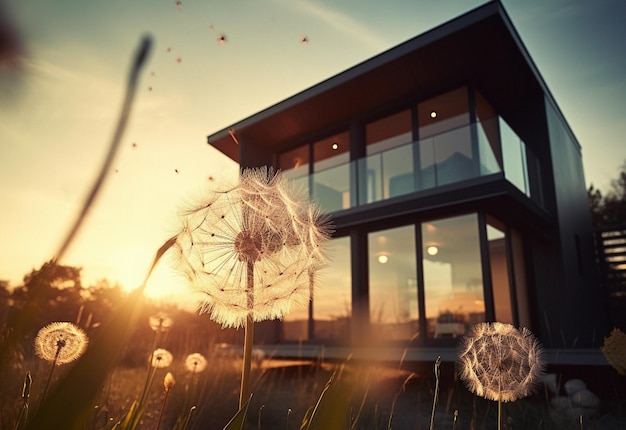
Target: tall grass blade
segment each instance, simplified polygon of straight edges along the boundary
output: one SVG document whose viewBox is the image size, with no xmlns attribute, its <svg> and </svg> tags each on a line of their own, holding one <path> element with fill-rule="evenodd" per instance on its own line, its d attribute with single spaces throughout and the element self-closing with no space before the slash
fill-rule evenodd
<svg viewBox="0 0 626 430">
<path fill-rule="evenodd" d="M 226 425 L 223 430 L 244 430 L 246 424 L 246 420 L 248 408 L 252 397 L 252 393 L 246 403 L 241 407 L 237 413 Z"/>
</svg>

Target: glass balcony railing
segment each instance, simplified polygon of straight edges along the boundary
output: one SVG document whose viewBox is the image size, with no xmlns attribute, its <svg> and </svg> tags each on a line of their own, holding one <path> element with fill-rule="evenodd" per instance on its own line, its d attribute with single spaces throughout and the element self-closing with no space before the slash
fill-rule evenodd
<svg viewBox="0 0 626 430">
<path fill-rule="evenodd" d="M 326 212 L 334 212 L 415 192 L 461 182 L 474 178 L 498 173 L 502 173 L 506 179 L 531 198 L 528 163 L 536 161 L 525 145 L 502 118 L 495 117 L 488 120 L 479 122 L 418 141 L 384 151 L 356 160 L 292 179 L 309 189 L 315 199 Z"/>
</svg>

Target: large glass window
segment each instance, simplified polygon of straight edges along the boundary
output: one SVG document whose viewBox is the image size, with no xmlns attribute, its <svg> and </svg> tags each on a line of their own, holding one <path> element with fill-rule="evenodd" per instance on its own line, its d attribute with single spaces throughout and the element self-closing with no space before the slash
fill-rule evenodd
<svg viewBox="0 0 626 430">
<path fill-rule="evenodd" d="M 466 86 L 427 100 L 418 104 L 419 145 L 420 169 L 419 182 L 422 189 L 438 186 L 465 180 L 478 175 L 476 156 L 472 144 L 470 123 L 468 95 Z"/>
<path fill-rule="evenodd" d="M 499 118 L 491 105 L 478 91 L 474 91 L 477 136 L 480 159 L 480 171 L 481 175 L 485 175 L 502 171 L 502 155 L 500 142 L 499 125 L 498 127 Z"/>
<path fill-rule="evenodd" d="M 524 144 L 521 140 L 508 124 L 502 119 L 500 119 L 500 130 L 502 145 L 505 177 L 520 190 L 530 196 L 530 191 L 528 183 L 528 178 L 526 156 L 526 149 Z"/>
<path fill-rule="evenodd" d="M 283 317 L 283 340 L 298 340 L 317 339 L 329 341 L 336 340 L 347 342 L 350 337 L 351 299 L 350 242 L 349 237 L 331 239 L 329 247 L 330 257 L 327 265 L 319 272 L 314 275 L 316 286 L 311 292 L 311 299 L 310 307 L 297 308 Z"/>
<path fill-rule="evenodd" d="M 447 338 L 456 337 L 463 334 L 468 326 L 484 321 L 485 311 L 477 214 L 466 215 L 428 222 L 422 224 L 423 270 L 425 304 L 427 324 L 427 337 L 432 338 Z"/>
<path fill-rule="evenodd" d="M 506 237 L 504 226 L 496 220 L 489 217 L 487 227 L 487 234 L 490 268 L 495 316 L 495 320 L 499 322 L 513 324 L 515 323 L 512 309 L 511 298 L 511 287 L 509 279 L 509 262 L 508 264 Z"/>
<path fill-rule="evenodd" d="M 366 196 L 361 196 L 360 201 L 368 203 L 415 191 L 413 162 L 412 129 L 412 116 L 410 110 L 406 110 L 366 124 L 366 149 L 365 170 L 360 166 L 366 177 Z"/>
<path fill-rule="evenodd" d="M 309 172 L 309 145 L 304 145 L 283 153 L 279 155 L 279 166 L 285 177 L 289 179 L 298 185 L 304 188 L 308 194 L 309 188 L 308 184 Z"/>
<path fill-rule="evenodd" d="M 349 132 L 345 132 L 339 133 L 313 143 L 313 154 L 314 158 L 313 171 L 314 171 L 313 194 L 320 204 L 327 212 L 331 212 L 349 208 L 351 204 L 350 181 L 349 146 Z"/>
<path fill-rule="evenodd" d="M 369 263 L 369 284 L 370 318 L 373 338 L 377 340 L 409 340 L 417 334 L 418 330 L 417 278 L 416 269 L 415 242 L 414 225 L 410 225 L 393 229 L 370 233 L 368 237 Z"/>
</svg>

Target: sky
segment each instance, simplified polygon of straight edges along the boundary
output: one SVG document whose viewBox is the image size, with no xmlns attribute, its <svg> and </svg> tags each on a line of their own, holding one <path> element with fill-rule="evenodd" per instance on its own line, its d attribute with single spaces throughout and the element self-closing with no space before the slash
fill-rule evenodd
<svg viewBox="0 0 626 430">
<path fill-rule="evenodd" d="M 15 286 L 29 273 L 54 256 L 90 189 L 108 149 L 121 106 L 130 62 L 144 34 L 153 39 L 152 51 L 142 72 L 130 119 L 111 170 L 74 243 L 59 263 L 81 267 L 85 286 L 104 278 L 130 289 L 139 286 L 159 246 L 179 228 L 179 211 L 187 204 L 198 200 L 206 189 L 216 189 L 237 178 L 238 166 L 206 143 L 207 136 L 484 3 L 470 0 L 233 0 L 118 0 L 96 1 L 72 0 L 0 0 L 0 97 L 0 278 Z M 581 145 L 586 183 L 606 192 L 626 159 L 626 78 L 626 56 L 624 52 L 626 4 L 623 0 L 503 0 L 505 9 Z M 160 300 L 194 303 L 197 298 L 166 259 L 160 264 L 148 283 L 148 294 Z M 7 43 L 7 34 L 13 35 L 17 43 Z"/>
</svg>

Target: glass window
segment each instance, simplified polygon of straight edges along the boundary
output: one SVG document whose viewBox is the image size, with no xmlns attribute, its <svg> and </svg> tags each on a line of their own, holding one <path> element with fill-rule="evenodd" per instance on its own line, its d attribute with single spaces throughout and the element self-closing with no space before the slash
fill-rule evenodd
<svg viewBox="0 0 626 430">
<path fill-rule="evenodd" d="M 504 169 L 505 177 L 521 191 L 529 195 L 528 179 L 526 163 L 525 145 L 518 136 L 504 120 L 500 118 L 500 131 L 502 138 L 502 146 L 504 165 Z"/>
<path fill-rule="evenodd" d="M 309 189 L 308 185 L 309 169 L 309 145 L 305 145 L 283 153 L 279 155 L 279 166 L 285 177 L 296 183 L 299 186 L 303 187 L 308 193 Z"/>
<path fill-rule="evenodd" d="M 314 197 L 325 211 L 332 212 L 343 209 L 347 209 L 351 206 L 350 183 L 349 146 L 349 133 L 345 131 L 313 143 L 314 164 L 313 167 L 314 172 L 313 191 Z"/>
<path fill-rule="evenodd" d="M 509 269 L 507 252 L 506 237 L 503 224 L 498 221 L 489 217 L 487 227 L 487 235 L 490 265 L 490 269 L 494 304 L 495 320 L 502 323 L 515 324 L 511 304 L 511 288 L 509 280 Z"/>
<path fill-rule="evenodd" d="M 526 327 L 532 327 L 531 323 L 528 290 L 526 278 L 526 271 L 523 247 L 523 241 L 522 236 L 519 231 L 511 228 L 511 245 L 513 265 L 513 274 L 515 293 L 517 303 L 518 319 L 518 325 Z"/>
<path fill-rule="evenodd" d="M 498 117 L 495 111 L 488 101 L 477 91 L 474 91 L 475 98 L 476 122 L 479 147 L 481 174 L 484 175 L 501 171 L 502 161 L 502 157 L 498 124 Z"/>
<path fill-rule="evenodd" d="M 311 339 L 310 333 L 314 339 L 327 340 L 340 340 L 347 343 L 350 337 L 351 301 L 350 242 L 350 237 L 332 238 L 329 245 L 330 252 L 329 262 L 315 277 L 316 286 L 312 291 L 311 309 L 307 307 L 299 307 L 284 316 L 282 326 L 284 340 L 304 340 Z M 313 322 L 311 322 L 308 315 L 312 308 Z"/>
<path fill-rule="evenodd" d="M 469 125 L 470 121 L 468 95 L 466 86 L 455 90 L 429 99 L 418 104 L 418 113 L 419 135 L 420 140 L 440 134 L 453 129 Z"/>
<path fill-rule="evenodd" d="M 463 87 L 427 100 L 418 104 L 419 141 L 420 169 L 418 182 L 421 189 L 462 181 L 478 175 L 478 166 L 472 146 L 470 126 L 469 106 L 467 88 Z"/>
<path fill-rule="evenodd" d="M 366 147 L 367 155 L 383 152 L 383 151 L 412 142 L 412 128 L 411 111 L 408 109 L 397 113 L 369 123 L 366 126 Z"/>
<path fill-rule="evenodd" d="M 397 340 L 408 341 L 418 333 L 417 275 L 416 270 L 415 241 L 414 225 L 370 233 L 368 237 L 369 261 L 369 285 L 370 319 L 373 338 L 377 340 Z"/>
<path fill-rule="evenodd" d="M 366 171 L 366 196 L 359 199 L 367 203 L 415 191 L 413 166 L 412 133 L 411 110 L 405 110 L 381 119 L 366 124 L 366 148 L 367 156 L 364 167 L 360 164 L 361 172 Z"/>
<path fill-rule="evenodd" d="M 472 214 L 428 222 L 422 224 L 424 290 L 427 325 L 427 337 L 432 338 L 453 338 L 463 334 L 467 326 L 484 321 L 485 311 L 477 215 Z"/>
</svg>

